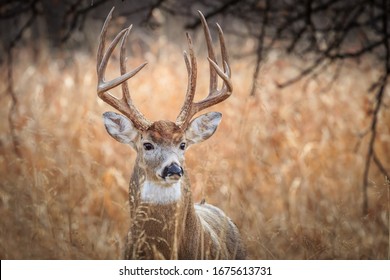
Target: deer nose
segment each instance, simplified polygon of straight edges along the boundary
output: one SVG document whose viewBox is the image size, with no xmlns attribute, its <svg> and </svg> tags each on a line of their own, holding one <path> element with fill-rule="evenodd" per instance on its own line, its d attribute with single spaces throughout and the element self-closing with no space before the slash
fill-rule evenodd
<svg viewBox="0 0 390 280">
<path fill-rule="evenodd" d="M 163 179 L 165 179 L 168 177 L 176 176 L 181 177 L 183 176 L 183 170 L 181 166 L 180 167 L 177 163 L 173 163 L 168 166 L 164 168 L 162 175 Z"/>
</svg>

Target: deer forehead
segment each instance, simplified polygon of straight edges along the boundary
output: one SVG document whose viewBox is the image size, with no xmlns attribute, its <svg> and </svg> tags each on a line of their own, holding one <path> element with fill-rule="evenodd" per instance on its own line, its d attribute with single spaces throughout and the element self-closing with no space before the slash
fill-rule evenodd
<svg viewBox="0 0 390 280">
<path fill-rule="evenodd" d="M 171 144 L 179 144 L 184 138 L 184 133 L 180 127 L 173 122 L 169 121 L 157 121 L 153 123 L 143 135 L 143 139 L 149 139 L 154 142 L 168 145 Z"/>
</svg>

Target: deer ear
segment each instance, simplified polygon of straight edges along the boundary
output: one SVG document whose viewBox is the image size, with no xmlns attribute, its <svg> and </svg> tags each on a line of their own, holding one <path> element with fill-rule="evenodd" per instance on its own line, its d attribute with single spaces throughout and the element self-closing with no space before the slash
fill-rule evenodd
<svg viewBox="0 0 390 280">
<path fill-rule="evenodd" d="M 222 118 L 222 114 L 218 112 L 211 112 L 202 115 L 194 119 L 189 125 L 185 133 L 187 140 L 189 144 L 193 144 L 202 142 L 206 140 L 213 135 L 217 128 Z"/>
<path fill-rule="evenodd" d="M 137 129 L 135 128 L 133 124 L 129 119 L 122 115 L 114 112 L 105 112 L 103 115 L 104 124 L 107 131 L 113 138 L 122 143 L 132 145 L 134 148 L 134 142 L 136 138 L 139 133 Z"/>
</svg>

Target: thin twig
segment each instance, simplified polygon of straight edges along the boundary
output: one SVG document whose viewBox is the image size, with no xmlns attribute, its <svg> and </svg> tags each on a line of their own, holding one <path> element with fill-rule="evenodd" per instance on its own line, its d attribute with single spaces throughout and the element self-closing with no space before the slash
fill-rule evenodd
<svg viewBox="0 0 390 280">
<path fill-rule="evenodd" d="M 12 48 L 8 48 L 7 53 L 7 80 L 8 84 L 7 87 L 7 91 L 11 98 L 11 105 L 10 109 L 8 113 L 8 120 L 11 138 L 15 154 L 21 159 L 22 155 L 20 149 L 20 144 L 19 140 L 17 136 L 15 125 L 13 120 L 16 113 L 17 109 L 18 100 L 14 90 L 13 81 L 13 63 Z"/>
<path fill-rule="evenodd" d="M 374 153 L 374 146 L 376 138 L 377 132 L 377 127 L 378 117 L 382 102 L 387 80 L 388 75 L 385 75 L 384 79 L 382 82 L 381 86 L 376 95 L 376 102 L 372 118 L 370 130 L 371 133 L 369 141 L 368 148 L 366 156 L 366 160 L 363 175 L 363 203 L 362 207 L 363 215 L 368 215 L 368 196 L 367 192 L 369 180 L 369 172 Z"/>
<path fill-rule="evenodd" d="M 220 14 L 222 13 L 230 7 L 235 5 L 241 1 L 237 0 L 228 0 L 228 1 L 215 9 L 204 14 L 205 18 L 207 19 L 212 17 L 218 14 Z M 189 24 L 186 25 L 185 28 L 190 29 L 196 29 L 200 24 L 201 23 L 199 19 L 196 19 L 193 23 Z"/>
<path fill-rule="evenodd" d="M 382 22 L 383 34 L 383 38 L 382 42 L 384 46 L 385 50 L 384 74 L 377 83 L 381 85 L 375 96 L 376 102 L 372 117 L 371 126 L 371 134 L 368 147 L 365 166 L 363 174 L 363 185 L 362 189 L 363 193 L 363 203 L 362 207 L 363 215 L 368 215 L 368 195 L 367 193 L 369 177 L 369 173 L 371 162 L 375 157 L 374 147 L 377 133 L 377 126 L 379 114 L 381 107 L 385 90 L 387 85 L 389 74 L 390 76 L 390 43 L 388 39 L 388 30 L 387 26 L 388 20 L 387 16 L 389 8 L 388 5 L 387 0 L 382 0 L 383 9 Z M 379 159 L 377 165 L 380 168 L 381 164 L 378 165 Z"/>
<path fill-rule="evenodd" d="M 374 149 L 373 154 L 373 160 L 376 165 L 382 174 L 384 174 L 385 178 L 390 178 L 390 173 L 388 173 L 388 172 L 380 160 L 375 151 Z"/>
<path fill-rule="evenodd" d="M 67 9 L 65 17 L 71 17 L 71 19 L 69 23 L 65 18 L 63 21 L 63 26 L 62 28 L 66 29 L 66 25 L 70 26 L 67 28 L 66 33 L 62 36 L 61 41 L 63 43 L 67 41 L 71 36 L 72 35 L 74 30 L 83 26 L 87 14 L 99 6 L 106 3 L 106 1 L 104 0 L 98 0 L 100 1 L 95 1 L 94 0 L 93 5 L 90 5 L 77 9 L 80 5 L 78 3 L 83 1 L 79 1 L 70 6 L 68 10 Z"/>
<path fill-rule="evenodd" d="M 257 80 L 259 75 L 261 63 L 263 59 L 264 48 L 264 44 L 266 33 L 266 29 L 268 22 L 269 0 L 265 0 L 265 7 L 263 15 L 263 20 L 260 33 L 259 34 L 258 42 L 258 46 L 256 54 L 257 58 L 256 59 L 256 67 L 253 76 L 252 88 L 250 94 L 250 96 L 254 96 L 257 88 Z"/>
</svg>

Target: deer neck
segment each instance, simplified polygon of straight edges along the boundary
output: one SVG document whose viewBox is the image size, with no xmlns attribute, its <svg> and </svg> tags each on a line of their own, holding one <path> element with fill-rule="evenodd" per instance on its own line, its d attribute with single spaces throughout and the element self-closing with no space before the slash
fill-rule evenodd
<svg viewBox="0 0 390 280">
<path fill-rule="evenodd" d="M 196 215 L 191 193 L 189 181 L 185 174 L 180 181 L 168 187 L 157 184 L 147 180 L 143 172 L 135 167 L 130 186 L 130 208 L 131 224 L 127 242 L 130 249 L 127 249 L 126 258 L 165 259 L 176 259 L 182 255 L 188 255 L 188 251 L 192 250 L 187 246 L 182 246 L 183 242 L 187 241 L 188 236 L 195 237 L 199 231 L 200 224 Z"/>
</svg>

